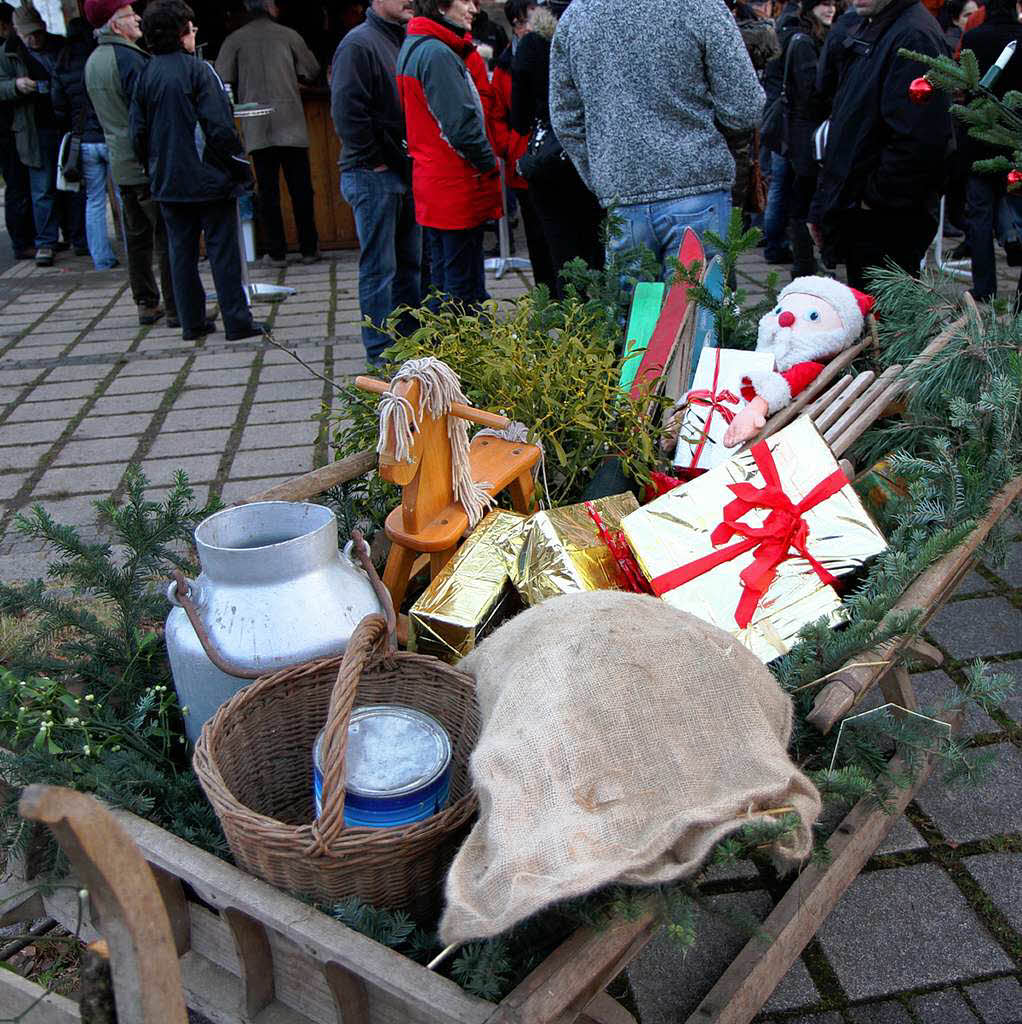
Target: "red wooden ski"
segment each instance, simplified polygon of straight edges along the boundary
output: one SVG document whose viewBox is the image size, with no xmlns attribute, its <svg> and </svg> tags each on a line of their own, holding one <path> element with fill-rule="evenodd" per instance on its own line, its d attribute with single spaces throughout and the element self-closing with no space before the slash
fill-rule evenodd
<svg viewBox="0 0 1022 1024">
<path fill-rule="evenodd" d="M 663 308 L 634 379 L 629 396 L 633 399 L 638 397 L 642 384 L 664 374 L 674 355 L 682 332 L 689 307 L 688 283 L 676 282 L 669 289 Z M 678 254 L 678 261 L 685 267 L 696 261 L 704 262 L 704 250 L 698 235 L 690 228 L 686 228 Z"/>
</svg>

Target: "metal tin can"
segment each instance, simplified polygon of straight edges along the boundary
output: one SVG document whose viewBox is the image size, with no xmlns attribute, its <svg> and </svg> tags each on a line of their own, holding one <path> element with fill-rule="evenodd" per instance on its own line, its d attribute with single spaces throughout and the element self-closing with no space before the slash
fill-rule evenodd
<svg viewBox="0 0 1022 1024">
<path fill-rule="evenodd" d="M 421 711 L 397 705 L 375 705 L 354 709 L 349 722 L 345 788 L 344 823 L 349 826 L 382 827 L 405 825 L 425 819 L 445 808 L 449 800 L 451 769 L 451 743 L 447 732 L 435 718 Z M 313 747 L 314 793 L 317 818 L 322 812 L 322 748 L 323 734 L 321 730 Z"/>
</svg>

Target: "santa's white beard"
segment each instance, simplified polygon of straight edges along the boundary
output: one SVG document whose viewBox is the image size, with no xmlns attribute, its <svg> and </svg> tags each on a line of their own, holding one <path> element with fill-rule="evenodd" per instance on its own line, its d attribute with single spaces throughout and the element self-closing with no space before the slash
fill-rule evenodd
<svg viewBox="0 0 1022 1024">
<path fill-rule="evenodd" d="M 824 360 L 844 349 L 848 343 L 848 332 L 844 327 L 831 330 L 799 335 L 798 326 L 782 327 L 775 316 L 770 315 L 759 323 L 756 351 L 772 354 L 775 359 L 775 370 L 784 371 L 799 363 Z"/>
</svg>

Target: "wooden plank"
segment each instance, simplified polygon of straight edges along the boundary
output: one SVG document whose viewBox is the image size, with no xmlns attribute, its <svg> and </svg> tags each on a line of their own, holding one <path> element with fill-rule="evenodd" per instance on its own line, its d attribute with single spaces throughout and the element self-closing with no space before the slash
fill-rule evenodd
<svg viewBox="0 0 1022 1024">
<path fill-rule="evenodd" d="M 369 999 L 365 983 L 348 969 L 336 963 L 327 963 L 322 965 L 322 971 L 335 1001 L 340 1024 L 370 1024 Z"/>
<path fill-rule="evenodd" d="M 862 430 L 867 429 L 884 411 L 890 399 L 904 391 L 906 383 L 902 376 L 902 367 L 897 364 L 889 367 L 878 377 L 871 381 L 869 385 L 844 411 L 840 417 L 822 433 L 831 445 L 842 435 L 850 432 L 853 427 L 862 424 Z"/>
<path fill-rule="evenodd" d="M 873 371 L 864 371 L 853 378 L 848 386 L 826 406 L 821 408 L 818 414 L 813 417 L 818 430 L 823 433 L 840 419 L 858 397 L 864 393 L 877 377 Z"/>
<path fill-rule="evenodd" d="M 181 882 L 178 878 L 158 867 L 149 865 L 164 904 L 177 952 L 179 957 L 189 950 L 191 941 L 190 936 L 190 919 L 188 905 Z"/>
<path fill-rule="evenodd" d="M 889 813 L 870 798 L 860 801 L 843 820 L 827 844 L 832 861 L 826 866 L 811 864 L 803 870 L 766 920 L 687 1020 L 686 1024 L 749 1024 L 867 861 L 932 771 L 934 758 L 927 757 L 914 785 L 904 790 L 895 790 Z M 890 765 L 894 771 L 902 770 L 904 766 L 897 757 Z"/>
<path fill-rule="evenodd" d="M 0 927 L 5 927 L 23 922 L 36 920 L 47 916 L 43 900 L 38 890 L 27 891 L 19 884 L 20 891 L 12 894 L 12 896 L 0 904 Z"/>
<path fill-rule="evenodd" d="M 1022 492 L 1022 475 L 1007 484 L 993 500 L 986 516 L 960 545 L 932 565 L 911 583 L 902 596 L 892 607 L 885 619 L 904 611 L 919 610 L 922 614 L 920 629 L 936 612 L 943 601 L 972 566 L 977 549 L 1000 519 Z M 826 733 L 879 678 L 886 669 L 882 663 L 890 660 L 906 639 L 855 656 L 822 688 L 806 721 Z"/>
<path fill-rule="evenodd" d="M 815 422 L 820 413 L 829 407 L 850 384 L 856 378 L 851 373 L 842 377 L 817 399 L 805 408 L 805 414 L 810 416 Z"/>
<path fill-rule="evenodd" d="M 762 430 L 744 447 L 749 447 L 778 431 L 802 414 L 808 405 L 815 401 L 839 376 L 873 341 L 872 336 L 868 336 L 855 345 L 843 351 L 830 361 L 819 375 L 793 402 L 770 417 Z"/>
<path fill-rule="evenodd" d="M 881 676 L 879 682 L 880 687 L 886 701 L 895 704 L 908 711 L 915 711 L 917 707 L 917 701 L 908 671 L 903 665 L 898 665 Z"/>
<path fill-rule="evenodd" d="M 0 969 L 0 1016 L 5 1020 L 17 1019 L 35 1004 L 26 1020 L 32 1024 L 82 1024 L 77 1002 L 56 994 L 45 995 L 40 1002 L 36 1002 L 45 990 L 11 970 Z"/>
<path fill-rule="evenodd" d="M 317 962 L 337 962 L 365 980 L 367 985 L 406 1009 L 405 1020 L 437 1024 L 480 1024 L 492 1013 L 494 1005 L 464 993 L 454 982 L 426 970 L 404 957 L 356 933 L 313 908 L 126 811 L 112 812 L 148 860 L 186 881 L 203 901 L 216 908 L 234 907 L 296 945 L 304 955 Z M 280 957 L 275 944 L 274 961 Z"/>
<path fill-rule="evenodd" d="M 246 1015 L 253 1018 L 274 1000 L 274 973 L 273 958 L 266 930 L 262 924 L 233 908 L 223 908 L 222 915 L 231 931 L 240 964 L 242 989 L 241 1004 Z"/>
<path fill-rule="evenodd" d="M 603 929 L 582 928 L 552 953 L 504 999 L 489 1020 L 489 1024 L 571 1024 L 649 941 L 659 923 L 659 918 L 652 910 L 633 920 L 616 922 Z"/>
<path fill-rule="evenodd" d="M 304 501 L 342 483 L 347 482 L 373 470 L 376 466 L 377 456 L 374 451 L 366 450 L 337 461 L 321 468 L 291 479 L 250 497 L 239 501 L 238 505 L 259 501 Z"/>
<path fill-rule="evenodd" d="M 619 387 L 624 391 L 630 391 L 636 374 L 660 314 L 666 287 L 663 282 L 640 282 L 635 285 L 625 337 L 625 351 L 620 370 Z"/>
<path fill-rule="evenodd" d="M 605 991 L 599 993 L 578 1019 L 577 1024 L 638 1024 L 635 1017 Z"/>
<path fill-rule="evenodd" d="M 94 798 L 58 787 L 35 785 L 24 788 L 18 805 L 21 817 L 47 825 L 71 862 L 98 909 L 105 939 L 109 945 L 118 1012 L 123 1020 L 139 1024 L 186 1024 L 187 1018 L 174 942 L 161 897 L 148 867 L 126 833 Z"/>
</svg>

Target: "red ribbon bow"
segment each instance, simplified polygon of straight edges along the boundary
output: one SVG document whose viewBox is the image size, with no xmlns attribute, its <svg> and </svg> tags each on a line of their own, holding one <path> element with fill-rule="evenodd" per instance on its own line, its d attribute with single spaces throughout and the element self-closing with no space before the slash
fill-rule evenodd
<svg viewBox="0 0 1022 1024">
<path fill-rule="evenodd" d="M 709 410 L 703 428 L 703 433 L 688 469 L 696 469 L 709 435 L 710 425 L 715 413 L 719 412 L 727 424 L 731 424 L 734 419 L 736 411 L 728 406 L 738 406 L 739 397 L 729 390 L 717 391 L 720 367 L 721 350 L 717 348 L 715 354 L 715 364 L 712 384 L 709 390 L 704 389 L 688 392 L 687 404 L 707 406 Z"/>
<path fill-rule="evenodd" d="M 635 593 L 646 594 L 650 593 L 650 585 L 641 571 L 625 539 L 622 531 L 609 531 L 593 501 L 585 501 L 583 505 L 596 527 L 601 540 L 607 547 L 615 561 L 619 577 L 619 582 L 625 590 Z"/>
<path fill-rule="evenodd" d="M 840 467 L 814 487 L 800 502 L 794 503 L 784 492 L 773 457 L 764 440 L 749 449 L 766 483 L 762 488 L 746 482 L 729 485 L 736 498 L 725 506 L 722 521 L 710 535 L 713 545 L 723 544 L 737 534 L 744 539 L 655 578 L 651 582 L 655 594 L 660 596 L 753 549 L 755 559 L 740 575 L 743 585 L 743 593 L 735 613 L 735 620 L 740 628 L 745 628 L 772 583 L 781 564 L 796 554 L 806 559 L 821 580 L 829 584 L 837 581 L 807 549 L 809 529 L 803 518 L 804 514 L 841 490 L 849 481 Z M 761 527 L 753 527 L 738 520 L 754 508 L 767 508 L 771 510 Z"/>
</svg>

